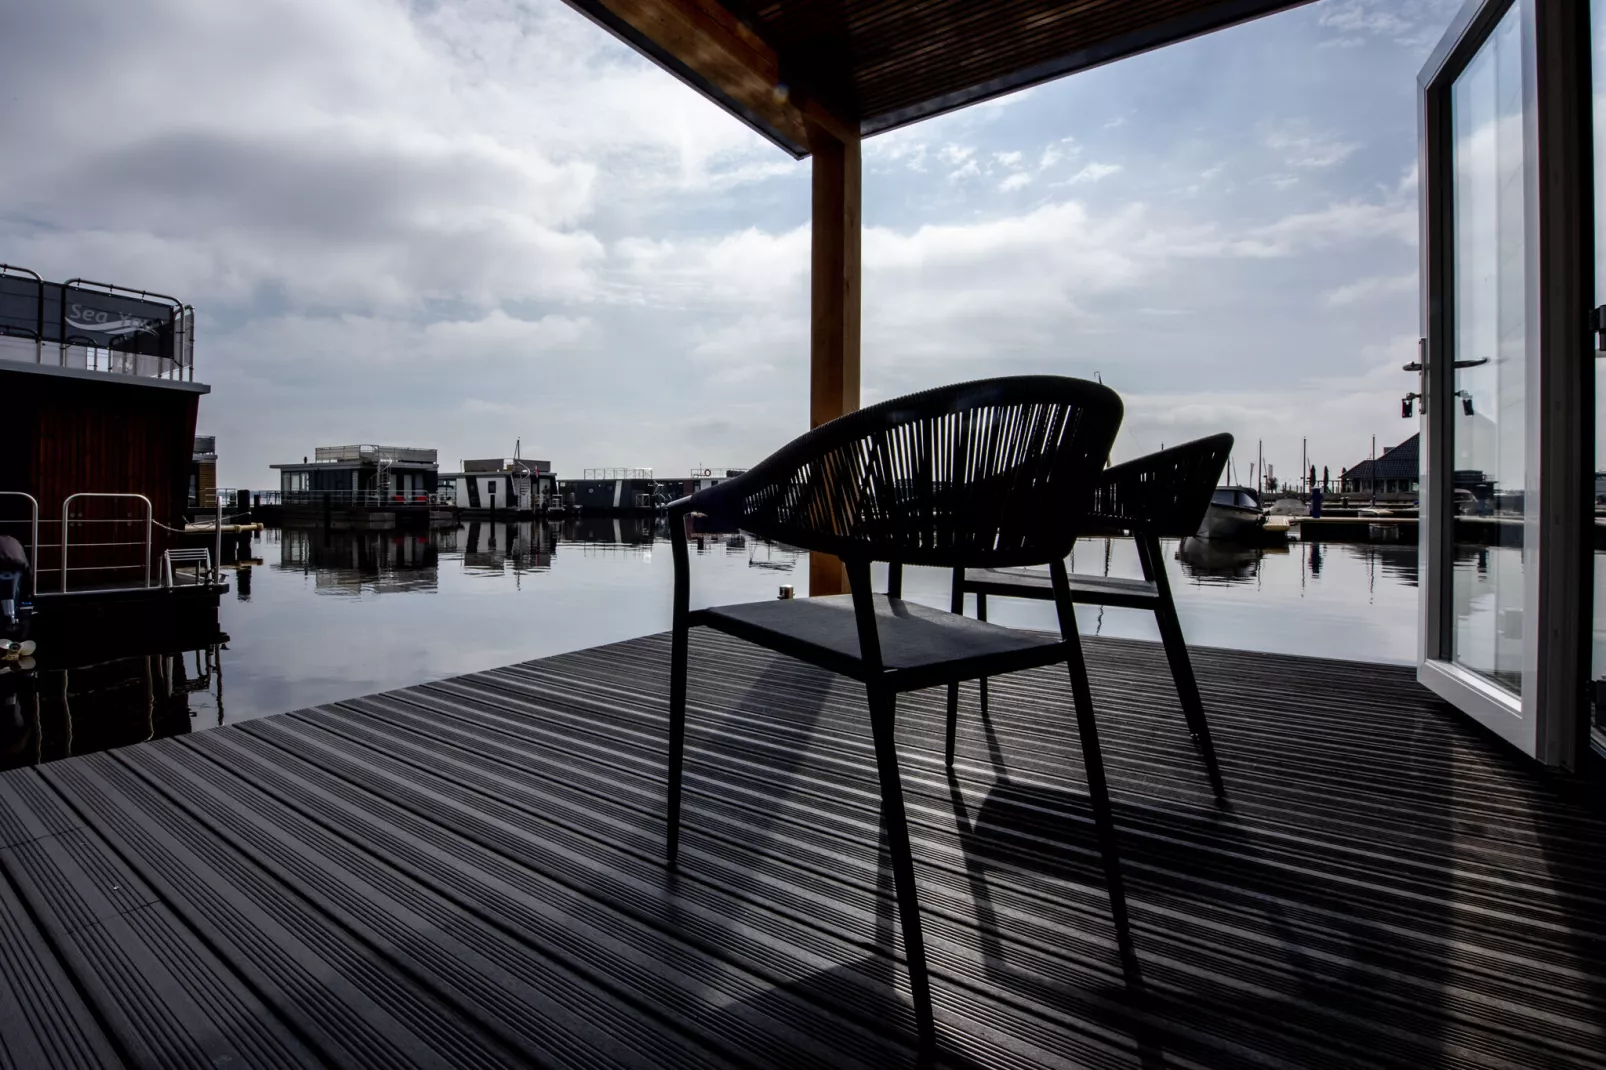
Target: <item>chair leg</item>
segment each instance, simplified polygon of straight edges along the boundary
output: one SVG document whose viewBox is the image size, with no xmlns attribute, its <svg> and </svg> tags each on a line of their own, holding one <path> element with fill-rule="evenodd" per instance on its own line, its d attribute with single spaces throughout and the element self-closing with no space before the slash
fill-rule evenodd
<svg viewBox="0 0 1606 1070">
<path fill-rule="evenodd" d="M 677 622 L 672 633 L 670 696 L 670 727 L 667 814 L 667 862 L 674 867 L 678 853 L 685 715 L 687 689 L 689 630 L 683 622 Z"/>
<path fill-rule="evenodd" d="M 951 769 L 954 761 L 959 697 L 959 683 L 955 682 L 948 685 L 945 765 Z M 953 572 L 950 611 L 958 615 L 964 615 L 964 568 L 956 568 Z"/>
<path fill-rule="evenodd" d="M 945 758 L 945 764 L 951 768 L 954 762 L 958 711 L 959 689 L 960 685 L 956 682 L 948 685 L 947 700 L 947 716 Z"/>
<path fill-rule="evenodd" d="M 988 677 L 982 677 L 979 681 L 979 701 L 981 714 L 985 717 L 988 712 Z M 978 619 L 984 622 L 987 621 L 987 594 L 980 591 L 977 595 L 977 603 Z"/>
<path fill-rule="evenodd" d="M 1132 942 L 1119 857 L 1118 843 L 1104 771 L 1087 667 L 1063 566 L 1057 565 L 1053 572 L 1057 613 L 1067 648 L 1067 662 L 1083 754 L 1084 764 L 1115 929 L 1125 971 L 1129 979 L 1140 984 L 1137 960 Z"/>
<path fill-rule="evenodd" d="M 869 695 L 873 736 L 881 793 L 882 811 L 892 863 L 895 891 L 910 979 L 910 984 L 917 1026 L 919 1050 L 922 1061 L 929 1059 L 935 1045 L 935 1030 L 918 904 L 918 899 L 895 743 L 895 721 L 896 699 L 893 693 L 872 687 Z"/>
<path fill-rule="evenodd" d="M 1167 590 L 1155 610 L 1161 637 L 1190 733 L 1200 749 L 1212 789 L 1218 798 L 1225 797 L 1224 785 L 1218 766 L 1202 702 L 1174 605 Z"/>
</svg>

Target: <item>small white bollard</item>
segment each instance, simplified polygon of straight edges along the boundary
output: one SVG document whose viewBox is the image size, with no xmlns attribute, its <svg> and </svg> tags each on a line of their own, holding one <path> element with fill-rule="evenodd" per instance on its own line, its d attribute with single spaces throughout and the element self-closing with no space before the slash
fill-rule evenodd
<svg viewBox="0 0 1606 1070">
<path fill-rule="evenodd" d="M 794 589 L 792 585 L 782 585 L 779 587 L 778 598 L 782 600 L 792 599 L 794 596 Z"/>
</svg>

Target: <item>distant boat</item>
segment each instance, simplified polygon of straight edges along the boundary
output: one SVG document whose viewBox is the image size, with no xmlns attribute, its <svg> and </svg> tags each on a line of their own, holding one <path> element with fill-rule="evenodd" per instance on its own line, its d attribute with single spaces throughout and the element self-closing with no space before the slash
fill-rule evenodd
<svg viewBox="0 0 1606 1070">
<path fill-rule="evenodd" d="M 1250 539 L 1259 534 L 1265 523 L 1259 496 L 1253 489 L 1241 486 L 1216 487 L 1197 537 L 1204 539 L 1235 540 Z"/>
</svg>

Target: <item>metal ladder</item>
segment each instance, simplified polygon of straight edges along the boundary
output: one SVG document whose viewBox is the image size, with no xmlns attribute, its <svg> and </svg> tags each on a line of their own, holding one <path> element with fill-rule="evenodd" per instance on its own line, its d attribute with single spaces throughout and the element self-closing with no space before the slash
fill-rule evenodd
<svg viewBox="0 0 1606 1070">
<path fill-rule="evenodd" d="M 205 548 L 172 548 L 164 551 L 162 573 L 163 587 L 177 587 L 175 572 L 178 568 L 189 568 L 194 572 L 196 584 L 204 584 L 212 574 L 211 552 Z"/>
</svg>

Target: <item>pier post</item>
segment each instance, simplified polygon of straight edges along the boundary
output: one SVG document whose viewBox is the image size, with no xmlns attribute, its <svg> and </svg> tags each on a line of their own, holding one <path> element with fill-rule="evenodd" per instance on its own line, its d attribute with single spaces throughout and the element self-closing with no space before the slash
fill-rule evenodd
<svg viewBox="0 0 1606 1070">
<path fill-rule="evenodd" d="M 810 427 L 816 427 L 858 408 L 860 401 L 861 215 L 861 153 L 855 125 L 833 123 L 829 130 L 811 122 L 809 132 L 812 168 L 811 365 Z M 843 562 L 833 556 L 816 552 L 810 554 L 810 596 L 842 594 L 848 590 Z"/>
</svg>

